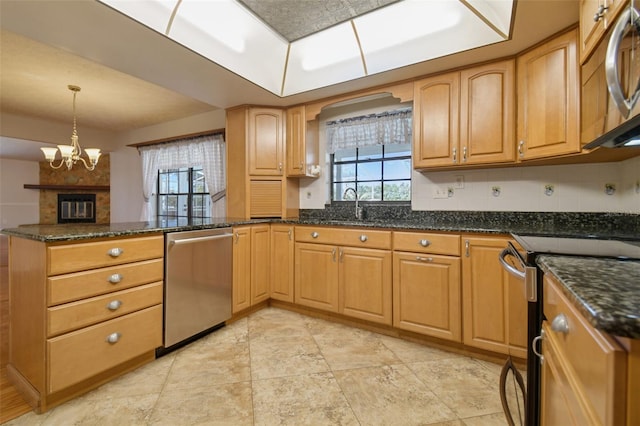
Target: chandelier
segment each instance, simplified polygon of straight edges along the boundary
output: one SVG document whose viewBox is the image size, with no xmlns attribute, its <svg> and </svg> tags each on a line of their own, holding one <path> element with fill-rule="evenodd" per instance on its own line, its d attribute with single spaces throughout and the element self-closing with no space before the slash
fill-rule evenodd
<svg viewBox="0 0 640 426">
<path fill-rule="evenodd" d="M 41 148 L 47 161 L 49 161 L 50 166 L 55 169 L 60 168 L 64 163 L 69 171 L 79 159 L 84 164 L 85 168 L 91 171 L 94 170 L 101 154 L 100 149 L 88 148 L 84 150 L 89 158 L 89 164 L 85 159 L 81 157 L 82 151 L 78 141 L 78 137 L 76 127 L 76 94 L 82 89 L 74 85 L 68 85 L 68 89 L 73 92 L 73 131 L 71 137 L 71 145 L 58 145 L 58 148 L 45 147 Z M 60 163 L 54 166 L 55 157 L 59 149 L 61 156 Z"/>
</svg>

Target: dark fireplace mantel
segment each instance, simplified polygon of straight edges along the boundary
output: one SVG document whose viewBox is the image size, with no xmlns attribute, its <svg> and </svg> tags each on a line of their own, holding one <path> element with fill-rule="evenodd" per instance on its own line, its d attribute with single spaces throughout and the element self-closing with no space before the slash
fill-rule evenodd
<svg viewBox="0 0 640 426">
<path fill-rule="evenodd" d="M 52 190 L 81 190 L 104 191 L 110 191 L 110 185 L 57 185 L 49 184 L 45 185 L 33 184 L 24 184 L 24 189 Z"/>
</svg>

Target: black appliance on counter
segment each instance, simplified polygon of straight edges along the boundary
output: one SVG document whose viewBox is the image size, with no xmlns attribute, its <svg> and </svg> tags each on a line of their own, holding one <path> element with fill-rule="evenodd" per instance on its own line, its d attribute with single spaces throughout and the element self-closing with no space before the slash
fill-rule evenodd
<svg viewBox="0 0 640 426">
<path fill-rule="evenodd" d="M 567 237 L 554 237 L 512 234 L 522 250 L 517 249 L 515 245 L 511 243 L 500 253 L 500 262 L 508 272 L 522 279 L 527 300 L 527 375 L 526 390 L 524 394 L 524 424 L 528 426 L 537 426 L 540 422 L 540 391 L 541 369 L 539 353 L 536 347 L 540 338 L 540 334 L 543 318 L 543 301 L 542 283 L 543 273 L 536 263 L 536 258 L 543 254 L 571 255 L 593 257 L 605 257 L 623 260 L 634 259 L 640 259 L 640 241 L 610 239 L 593 236 L 579 238 Z M 514 368 L 509 359 L 504 368 Z M 505 411 L 509 419 L 511 415 L 505 405 Z M 507 261 L 508 256 L 514 259 L 514 263 Z M 515 376 L 520 376 L 516 369 Z"/>
</svg>

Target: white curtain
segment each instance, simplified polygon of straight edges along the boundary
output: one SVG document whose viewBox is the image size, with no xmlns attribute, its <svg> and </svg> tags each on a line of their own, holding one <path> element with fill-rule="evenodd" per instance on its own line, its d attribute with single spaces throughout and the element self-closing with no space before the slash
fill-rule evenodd
<svg viewBox="0 0 640 426">
<path fill-rule="evenodd" d="M 212 217 L 224 217 L 226 213 L 225 201 L 226 189 L 226 174 L 225 169 L 226 165 L 224 140 L 221 134 L 202 136 L 164 144 L 139 147 L 142 160 L 144 202 L 141 217 L 141 221 L 152 221 L 156 219 L 155 204 L 155 196 L 157 180 L 159 170 L 174 169 L 188 167 L 202 167 L 207 187 L 213 203 L 212 212 Z"/>
<path fill-rule="evenodd" d="M 412 109 L 405 109 L 351 118 L 326 122 L 327 140 L 327 153 L 334 154 L 337 149 L 347 149 L 386 144 L 404 144 L 411 143 L 412 125 Z"/>
</svg>

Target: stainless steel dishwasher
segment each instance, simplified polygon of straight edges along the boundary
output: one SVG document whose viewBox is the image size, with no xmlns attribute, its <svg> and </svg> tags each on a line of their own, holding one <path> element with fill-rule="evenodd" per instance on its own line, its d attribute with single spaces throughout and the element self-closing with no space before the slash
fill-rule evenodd
<svg viewBox="0 0 640 426">
<path fill-rule="evenodd" d="M 193 337 L 222 325 L 232 314 L 232 228 L 220 228 L 204 230 L 173 232 L 165 234 L 165 278 L 164 311 L 164 348 L 159 350 L 160 354 L 189 341 Z"/>
</svg>

